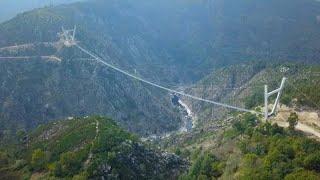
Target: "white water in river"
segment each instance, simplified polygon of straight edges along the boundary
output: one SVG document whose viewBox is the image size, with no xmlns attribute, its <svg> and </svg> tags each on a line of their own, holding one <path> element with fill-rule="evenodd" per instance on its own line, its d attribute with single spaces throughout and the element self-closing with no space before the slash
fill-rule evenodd
<svg viewBox="0 0 320 180">
<path fill-rule="evenodd" d="M 186 113 L 186 114 L 183 118 L 183 122 L 182 127 L 178 130 L 181 132 L 187 132 L 191 130 L 192 130 L 193 126 L 194 126 L 193 123 L 193 117 L 191 109 L 189 108 L 187 104 L 185 104 L 180 98 L 178 102 L 183 109 Z"/>
<path fill-rule="evenodd" d="M 192 117 L 192 112 L 190 108 L 180 99 L 178 100 L 180 101 L 178 101 L 181 106 L 184 107 L 188 115 L 188 116 Z"/>
<path fill-rule="evenodd" d="M 187 132 L 191 131 L 194 126 L 193 118 L 194 120 L 193 114 L 191 110 L 186 103 L 184 103 L 181 99 L 176 96 L 174 97 L 179 99 L 178 100 L 175 105 L 180 109 L 180 112 L 182 116 L 182 122 L 180 127 L 178 130 L 166 133 L 159 135 L 154 134 L 144 138 L 141 138 L 142 141 L 159 139 L 166 138 L 170 136 L 175 133 L 180 133 Z"/>
</svg>

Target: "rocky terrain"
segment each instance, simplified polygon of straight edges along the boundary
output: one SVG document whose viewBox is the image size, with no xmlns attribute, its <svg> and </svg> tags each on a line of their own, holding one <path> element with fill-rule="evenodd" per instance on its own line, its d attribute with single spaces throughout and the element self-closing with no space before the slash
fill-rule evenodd
<svg viewBox="0 0 320 180">
<path fill-rule="evenodd" d="M 0 96 L 1 102 L 0 110 L 1 114 L 1 122 L 6 125 L 1 128 L 8 127 L 14 129 L 25 128 L 29 129 L 34 127 L 40 123 L 44 123 L 50 120 L 75 116 L 84 116 L 94 114 L 109 115 L 118 119 L 123 126 L 132 131 L 143 134 L 147 132 L 154 133 L 158 131 L 172 130 L 179 126 L 179 116 L 174 111 L 175 107 L 171 105 L 170 96 L 162 92 L 152 90 L 153 89 L 108 70 L 93 61 L 82 60 L 77 58 L 71 59 L 64 59 L 61 61 L 46 59 L 39 57 L 22 60 L 12 59 L 0 60 L 1 88 L 1 92 Z"/>
</svg>

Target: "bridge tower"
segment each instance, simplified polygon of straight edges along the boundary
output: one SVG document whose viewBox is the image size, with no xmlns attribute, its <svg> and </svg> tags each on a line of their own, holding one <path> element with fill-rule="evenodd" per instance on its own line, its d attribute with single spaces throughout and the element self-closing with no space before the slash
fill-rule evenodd
<svg viewBox="0 0 320 180">
<path fill-rule="evenodd" d="M 264 113 L 264 117 L 266 121 L 271 115 L 272 115 L 276 113 L 276 109 L 280 99 L 282 91 L 283 91 L 284 85 L 287 78 L 283 77 L 279 88 L 274 90 L 270 92 L 268 92 L 268 87 L 266 84 L 264 87 L 264 107 L 265 105 Z M 277 96 L 274 104 L 272 108 L 271 112 L 269 112 L 268 107 L 268 98 L 277 93 Z"/>
<path fill-rule="evenodd" d="M 67 30 L 62 27 L 62 32 L 57 34 L 60 36 L 60 40 L 63 41 L 63 42 L 66 47 L 70 47 L 76 45 L 77 43 L 77 41 L 75 39 L 76 30 L 76 26 L 75 25 L 73 29 L 67 29 Z"/>
</svg>

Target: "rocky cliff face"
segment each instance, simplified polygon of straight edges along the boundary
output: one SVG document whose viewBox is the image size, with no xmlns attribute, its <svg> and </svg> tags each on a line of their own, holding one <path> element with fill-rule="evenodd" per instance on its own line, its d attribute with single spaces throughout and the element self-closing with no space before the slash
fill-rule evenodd
<svg viewBox="0 0 320 180">
<path fill-rule="evenodd" d="M 117 156 L 117 161 L 121 162 L 129 168 L 132 173 L 133 171 L 135 175 L 130 178 L 152 178 L 157 177 L 155 178 L 160 179 L 167 178 L 174 179 L 178 178 L 182 171 L 186 171 L 188 166 L 188 162 L 184 161 L 178 156 L 174 154 L 163 152 L 154 152 L 156 151 L 146 149 L 143 145 L 131 142 L 127 142 L 122 145 L 125 146 L 131 150 L 128 154 L 121 154 Z M 103 177 L 110 178 L 117 178 L 124 177 L 122 171 L 118 174 L 113 174 L 111 170 L 111 166 L 107 164 L 101 164 L 98 170 L 98 174 Z M 144 165 L 138 164 L 140 162 L 148 162 Z"/>
<path fill-rule="evenodd" d="M 35 127 L 37 124 L 65 117 L 74 116 L 85 116 L 94 114 L 107 115 L 111 116 L 118 120 L 123 126 L 132 131 L 144 134 L 148 132 L 153 133 L 161 132 L 175 129 L 179 123 L 179 117 L 170 101 L 170 96 L 165 93 L 157 91 L 143 84 L 131 80 L 108 69 L 103 67 L 91 60 L 71 59 L 59 61 L 55 61 L 48 59 L 34 57 L 30 59 L 24 60 L 9 59 L 0 61 L 0 77 L 1 91 L 0 95 L 1 103 L 0 109 L 1 115 L 1 121 L 6 125 L 10 125 L 21 128 L 28 128 Z"/>
</svg>

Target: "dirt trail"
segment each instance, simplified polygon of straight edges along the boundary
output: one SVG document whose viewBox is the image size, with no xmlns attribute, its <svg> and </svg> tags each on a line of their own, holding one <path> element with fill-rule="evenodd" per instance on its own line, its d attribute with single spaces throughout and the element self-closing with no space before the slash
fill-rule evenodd
<svg viewBox="0 0 320 180">
<path fill-rule="evenodd" d="M 308 134 L 312 134 L 314 136 L 318 138 L 320 138 L 320 118 L 317 112 L 313 111 L 304 111 L 298 112 L 291 108 L 284 106 L 282 106 L 279 110 L 278 114 L 271 120 L 273 122 L 271 123 L 276 123 L 280 126 L 283 127 L 287 127 L 289 126 L 288 122 L 286 122 L 291 112 L 296 112 L 299 118 L 299 121 L 295 128 Z"/>
<path fill-rule="evenodd" d="M 63 60 L 53 55 L 50 56 L 14 56 L 0 57 L 0 61 L 2 59 L 6 60 L 10 59 L 19 60 L 26 60 L 40 57 L 42 59 L 47 59 L 49 60 L 61 62 Z"/>
<path fill-rule="evenodd" d="M 14 51 L 26 49 L 34 48 L 39 45 L 42 45 L 47 47 L 49 46 L 57 48 L 61 45 L 61 42 L 57 41 L 55 42 L 37 42 L 33 43 L 19 44 L 10 46 L 0 47 L 0 51 Z"/>
<path fill-rule="evenodd" d="M 87 168 L 93 156 L 92 149 L 93 146 L 95 141 L 97 138 L 99 131 L 99 122 L 100 121 L 96 120 L 96 133 L 94 138 L 92 142 L 91 141 L 91 146 L 89 154 L 87 159 L 84 164 L 84 167 Z"/>
<path fill-rule="evenodd" d="M 319 132 L 312 127 L 309 126 L 301 123 L 299 121 L 295 128 L 296 129 L 304 132 L 308 134 L 311 134 L 319 138 L 320 138 L 320 132 Z M 279 126 L 283 127 L 287 127 L 290 125 L 286 122 L 280 121 L 274 121 L 275 124 L 276 122 Z"/>
</svg>

